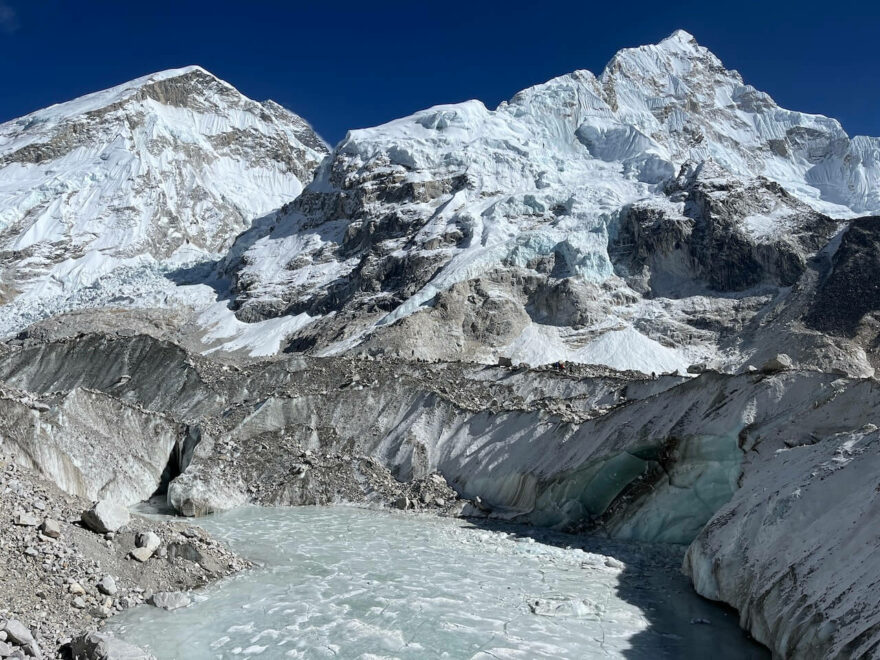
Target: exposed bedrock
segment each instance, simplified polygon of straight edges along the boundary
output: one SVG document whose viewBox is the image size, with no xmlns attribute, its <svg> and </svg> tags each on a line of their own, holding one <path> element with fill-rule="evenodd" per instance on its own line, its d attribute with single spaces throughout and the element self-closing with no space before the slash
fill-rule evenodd
<svg viewBox="0 0 880 660">
<path fill-rule="evenodd" d="M 750 181 L 732 180 L 717 164 L 707 163 L 685 165 L 679 176 L 664 185 L 671 202 L 642 201 L 624 207 L 621 214 L 619 233 L 611 248 L 617 267 L 635 289 L 653 296 L 683 297 L 698 291 L 701 283 L 707 292 L 723 293 L 745 291 L 760 285 L 780 287 L 793 286 L 804 273 L 808 259 L 824 246 L 836 229 L 837 223 L 794 198 L 779 185 L 760 177 Z"/>
<path fill-rule="evenodd" d="M 838 339 L 851 339 L 865 348 L 875 368 L 880 364 L 877 354 L 880 344 L 880 286 L 876 274 L 880 268 L 880 217 L 868 217 L 854 220 L 842 235 L 839 246 L 832 256 L 828 274 L 819 284 L 806 319 L 807 326 Z"/>
</svg>

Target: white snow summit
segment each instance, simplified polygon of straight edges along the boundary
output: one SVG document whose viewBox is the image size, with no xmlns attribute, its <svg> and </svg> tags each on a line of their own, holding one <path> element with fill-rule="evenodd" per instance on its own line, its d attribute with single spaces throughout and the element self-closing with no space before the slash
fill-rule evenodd
<svg viewBox="0 0 880 660">
<path fill-rule="evenodd" d="M 164 261 L 188 262 L 227 249 L 235 237 L 255 221 L 298 196 L 327 149 L 305 121 L 273 102 L 257 103 L 197 66 L 162 72 L 39 111 L 0 126 L 0 304 L 22 296 L 3 324 L 13 330 L 50 313 L 73 307 L 112 303 L 109 297 L 89 297 L 82 292 L 113 271 L 127 271 Z"/>
</svg>

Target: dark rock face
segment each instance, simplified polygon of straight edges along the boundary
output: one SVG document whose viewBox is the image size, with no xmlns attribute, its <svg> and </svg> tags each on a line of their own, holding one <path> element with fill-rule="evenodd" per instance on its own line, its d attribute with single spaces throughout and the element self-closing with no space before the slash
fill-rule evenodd
<svg viewBox="0 0 880 660">
<path fill-rule="evenodd" d="M 528 310 L 533 320 L 547 325 L 580 327 L 594 323 L 601 319 L 604 311 L 599 301 L 600 295 L 596 286 L 575 278 L 549 279 L 536 289 L 531 297 Z"/>
<path fill-rule="evenodd" d="M 866 316 L 880 309 L 880 230 L 880 217 L 868 217 L 854 220 L 842 237 L 840 246 L 832 258 L 832 270 L 820 285 L 813 304 L 806 318 L 807 325 L 813 329 L 839 336 L 852 338 L 858 334 L 860 325 Z"/>
<path fill-rule="evenodd" d="M 421 242 L 417 235 L 429 219 L 407 205 L 426 203 L 445 195 L 450 195 L 468 186 L 467 175 L 458 175 L 418 182 L 405 180 L 399 172 L 387 172 L 383 167 L 389 164 L 381 160 L 364 171 L 357 170 L 356 161 L 343 152 L 326 165 L 331 191 L 306 189 L 301 196 L 281 210 L 282 224 L 292 224 L 293 232 L 305 231 L 314 227 L 329 227 L 345 223 L 332 245 L 319 253 L 300 257 L 287 264 L 287 270 L 293 271 L 309 263 L 352 262 L 353 268 L 319 292 L 304 292 L 293 286 L 286 292 L 283 300 L 269 302 L 251 299 L 248 294 L 256 284 L 240 268 L 232 272 L 238 318 L 250 322 L 281 315 L 308 313 L 313 316 L 328 314 L 351 306 L 351 311 L 370 313 L 391 311 L 426 284 L 450 258 L 441 248 L 456 246 L 467 237 L 465 231 L 453 230 L 439 238 Z M 276 237 L 287 232 L 283 229 L 276 234 L 274 228 L 271 233 Z M 248 265 L 248 255 L 244 254 L 243 264 Z"/>
<path fill-rule="evenodd" d="M 684 203 L 681 215 L 672 214 L 668 210 L 640 204 L 630 205 L 623 210 L 617 240 L 609 247 L 621 274 L 631 274 L 650 270 L 650 290 L 656 294 L 677 297 L 678 293 L 670 282 L 676 280 L 701 280 L 709 290 L 717 292 L 739 292 L 764 284 L 785 287 L 793 286 L 805 271 L 807 258 L 821 248 L 834 230 L 834 222 L 795 199 L 777 184 L 761 178 L 745 183 L 723 177 L 704 164 L 688 171 L 684 168 L 678 178 L 667 184 L 666 193 L 672 201 Z M 747 217 L 781 207 L 788 209 L 795 218 L 783 232 L 762 236 L 751 234 L 746 226 Z"/>
</svg>

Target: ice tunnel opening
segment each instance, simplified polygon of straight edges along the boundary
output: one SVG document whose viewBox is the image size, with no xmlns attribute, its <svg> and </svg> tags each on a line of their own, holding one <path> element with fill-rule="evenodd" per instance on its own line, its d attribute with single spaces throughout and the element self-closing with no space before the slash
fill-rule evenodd
<svg viewBox="0 0 880 660">
<path fill-rule="evenodd" d="M 527 517 L 530 524 L 564 530 L 600 526 L 613 538 L 626 541 L 689 544 L 717 511 L 729 501 L 736 489 L 743 456 L 735 434 L 717 436 L 709 435 L 669 439 L 661 446 L 641 448 L 609 456 L 561 476 L 540 487 L 533 511 Z"/>
<path fill-rule="evenodd" d="M 156 489 L 149 499 L 160 498 L 164 499 L 167 495 L 170 483 L 179 476 L 189 467 L 194 450 L 201 440 L 201 429 L 197 426 L 187 426 L 185 433 L 172 448 Z"/>
</svg>

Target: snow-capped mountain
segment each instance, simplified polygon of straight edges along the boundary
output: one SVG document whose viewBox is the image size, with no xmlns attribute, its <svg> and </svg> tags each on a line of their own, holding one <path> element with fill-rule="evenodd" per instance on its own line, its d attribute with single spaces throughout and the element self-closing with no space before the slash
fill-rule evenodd
<svg viewBox="0 0 880 660">
<path fill-rule="evenodd" d="M 0 331 L 5 335 L 63 311 L 117 307 L 181 310 L 206 350 L 244 351 L 256 356 L 284 350 L 326 354 L 358 352 L 428 358 L 495 360 L 500 356 L 533 364 L 567 360 L 649 372 L 682 371 L 697 363 L 729 371 L 783 349 L 801 363 L 872 374 L 874 331 L 855 318 L 842 334 L 817 324 L 839 295 L 822 294 L 841 237 L 852 217 L 880 210 L 880 139 L 847 136 L 836 120 L 786 110 L 750 86 L 686 33 L 679 30 L 661 43 L 620 51 L 599 76 L 580 70 L 523 91 L 491 111 L 478 101 L 435 107 L 375 128 L 351 131 L 319 168 L 326 147 L 303 120 L 270 102 L 257 104 L 197 67 L 164 72 L 0 125 L 0 302 L 5 302 Z M 182 266 L 216 261 L 225 249 L 220 269 L 234 281 L 234 319 L 222 294 L 171 273 Z"/>
<path fill-rule="evenodd" d="M 880 139 L 848 137 L 836 120 L 782 109 L 680 30 L 658 44 L 620 51 L 599 77 L 581 70 L 522 91 L 493 111 L 477 101 L 435 107 L 378 127 L 350 132 L 273 229 L 245 251 L 237 272 L 237 315 L 246 322 L 281 315 L 296 317 L 300 328 L 289 349 L 328 353 L 356 350 L 433 358 L 492 359 L 499 355 L 534 364 L 564 359 L 658 372 L 685 368 L 696 361 L 730 368 L 775 347 L 761 329 L 770 309 L 790 301 L 792 288 L 814 264 L 812 260 L 840 228 L 837 220 L 880 210 Z M 836 350 L 804 328 L 803 359 L 814 359 L 816 348 L 829 349 L 824 358 L 857 371 L 870 370 L 857 347 Z"/>
<path fill-rule="evenodd" d="M 0 303 L 24 295 L 33 309 L 70 297 L 112 271 L 154 261 L 192 259 L 195 254 L 220 252 L 257 219 L 297 197 L 328 150 L 306 121 L 273 102 L 257 103 L 197 66 L 158 73 L 34 113 L 0 125 Z"/>
<path fill-rule="evenodd" d="M 874 657 L 880 647 L 876 532 L 880 438 L 873 407 L 880 399 L 874 376 L 880 357 L 880 139 L 847 136 L 836 120 L 781 109 L 680 30 L 659 44 L 620 51 L 599 77 L 582 70 L 528 89 L 491 111 L 478 101 L 435 107 L 381 126 L 352 132 L 330 153 L 303 120 L 270 102 L 257 104 L 197 67 L 158 74 L 0 125 L 0 452 L 76 494 L 136 500 L 167 488 L 169 505 L 188 516 L 246 503 L 296 505 L 345 501 L 501 519 L 577 532 L 595 530 L 633 541 L 691 543 L 683 566 L 700 594 L 738 608 L 741 625 L 779 657 Z M 520 368 L 560 361 L 584 363 L 557 368 Z"/>
</svg>

